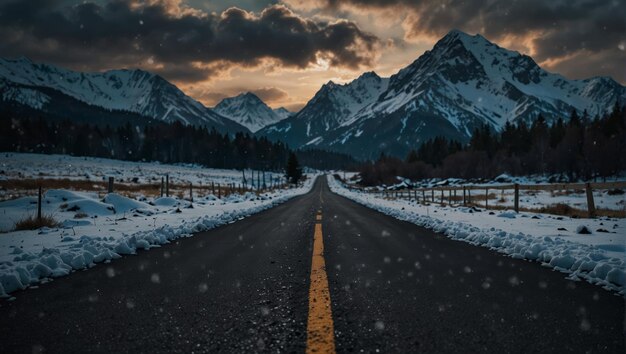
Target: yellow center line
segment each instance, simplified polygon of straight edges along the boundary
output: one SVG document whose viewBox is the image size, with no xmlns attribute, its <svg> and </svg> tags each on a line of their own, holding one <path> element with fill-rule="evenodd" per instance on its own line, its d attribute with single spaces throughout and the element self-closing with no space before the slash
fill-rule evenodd
<svg viewBox="0 0 626 354">
<path fill-rule="evenodd" d="M 322 228 L 321 223 L 316 223 L 315 226 L 311 273 L 309 299 L 309 309 L 307 327 L 307 342 L 306 353 L 335 353 L 334 330 L 327 274 L 325 268 L 324 252 Z M 322 215 L 317 215 L 320 219 Z"/>
</svg>

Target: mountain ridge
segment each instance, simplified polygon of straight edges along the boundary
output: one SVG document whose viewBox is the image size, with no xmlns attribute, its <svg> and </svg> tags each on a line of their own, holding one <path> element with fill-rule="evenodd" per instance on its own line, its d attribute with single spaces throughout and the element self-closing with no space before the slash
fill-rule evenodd
<svg viewBox="0 0 626 354">
<path fill-rule="evenodd" d="M 179 121 L 185 124 L 212 127 L 222 132 L 233 133 L 240 131 L 249 132 L 247 128 L 221 116 L 185 94 L 174 85 L 158 75 L 138 69 L 123 69 L 89 73 L 78 72 L 47 64 L 35 63 L 24 57 L 16 59 L 0 59 L 0 97 L 4 100 L 13 100 L 43 111 L 52 97 L 43 93 L 42 88 L 51 89 L 85 103 L 105 109 L 133 112 L 150 118 L 169 123 Z"/>
<path fill-rule="evenodd" d="M 479 35 L 472 36 L 458 30 L 452 30 L 421 56 L 389 78 L 387 86 L 379 95 L 363 96 L 364 102 L 359 112 L 338 113 L 334 120 L 345 122 L 334 127 L 310 131 L 307 122 L 327 120 L 324 108 L 316 107 L 316 112 L 307 112 L 306 108 L 320 96 L 326 97 L 335 86 L 324 85 L 302 111 L 293 117 L 259 131 L 273 140 L 287 139 L 293 147 L 312 146 L 351 154 L 361 158 L 376 158 L 380 152 L 401 156 L 426 140 L 440 135 L 463 142 L 468 141 L 474 129 L 486 124 L 498 131 L 508 122 L 520 122 L 531 123 L 540 113 L 549 123 L 560 117 L 567 118 L 572 110 L 585 111 L 592 116 L 603 113 L 612 107 L 616 100 L 626 100 L 626 88 L 610 78 L 596 77 L 580 80 L 571 80 L 543 69 L 530 57 L 498 46 Z M 332 101 L 319 103 L 332 111 Z M 357 80 L 345 85 L 353 85 Z"/>
</svg>

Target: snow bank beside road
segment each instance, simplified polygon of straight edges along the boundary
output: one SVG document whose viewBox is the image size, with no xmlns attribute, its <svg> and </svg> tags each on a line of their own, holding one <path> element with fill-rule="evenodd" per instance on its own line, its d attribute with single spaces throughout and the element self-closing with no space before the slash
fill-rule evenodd
<svg viewBox="0 0 626 354">
<path fill-rule="evenodd" d="M 626 296 L 626 219 L 574 219 L 537 214 L 481 211 L 473 208 L 461 208 L 443 207 L 432 205 L 426 206 L 404 200 L 386 200 L 376 195 L 345 189 L 333 176 L 328 176 L 329 185 L 332 191 L 369 207 L 401 220 L 408 221 L 444 234 L 450 238 L 490 248 L 514 257 L 538 261 L 544 265 L 569 274 L 571 279 L 583 279 Z M 580 235 L 575 233 L 579 225 L 584 225 L 594 233 L 590 235 Z M 596 232 L 601 229 L 609 232 Z"/>
<path fill-rule="evenodd" d="M 6 297 L 8 293 L 70 273 L 75 270 L 91 267 L 100 262 L 107 262 L 127 254 L 135 254 L 137 249 L 150 249 L 193 234 L 220 226 L 272 207 L 296 196 L 308 193 L 315 179 L 309 179 L 303 187 L 277 191 L 258 196 L 252 193 L 241 195 L 231 195 L 221 200 L 211 195 L 195 200 L 192 205 L 187 201 L 174 198 L 160 198 L 144 201 L 133 200 L 117 194 L 108 194 L 101 202 L 95 193 L 84 193 L 61 190 L 51 190 L 46 193 L 43 202 L 43 211 L 61 222 L 61 226 L 53 229 L 44 228 L 39 230 L 12 232 L 0 235 L 0 296 Z M 25 197 L 0 203 L 0 213 L 5 220 L 20 218 L 27 211 L 36 209 L 36 198 Z"/>
</svg>

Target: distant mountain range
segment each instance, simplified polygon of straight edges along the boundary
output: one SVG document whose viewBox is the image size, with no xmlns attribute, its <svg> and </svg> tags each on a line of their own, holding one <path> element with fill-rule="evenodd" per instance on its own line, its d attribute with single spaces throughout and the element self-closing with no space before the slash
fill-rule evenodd
<svg viewBox="0 0 626 354">
<path fill-rule="evenodd" d="M 528 56 L 501 48 L 479 35 L 473 36 L 454 30 L 439 41 L 432 50 L 426 52 L 411 64 L 385 80 L 370 72 L 345 85 L 338 85 L 329 81 L 301 111 L 290 118 L 265 128 L 258 132 L 273 139 L 287 141 L 292 147 L 315 147 L 347 153 L 360 158 L 375 158 L 382 152 L 402 156 L 429 138 L 442 136 L 466 142 L 475 128 L 487 123 L 497 131 L 507 122 L 531 121 L 541 114 L 550 122 L 560 117 L 567 118 L 575 108 L 580 114 L 585 110 L 592 116 L 609 111 L 616 100 L 626 101 L 626 88 L 609 77 L 598 77 L 582 80 L 569 80 L 560 75 L 547 72 L 541 68 Z"/>
<path fill-rule="evenodd" d="M 508 122 L 532 122 L 540 113 L 550 122 L 560 117 L 567 118 L 573 110 L 593 116 L 610 110 L 616 100 L 626 101 L 626 88 L 608 77 L 598 77 L 582 80 L 570 80 L 542 69 L 528 56 L 501 48 L 479 35 L 472 36 L 454 29 L 415 61 L 389 78 L 382 78 L 373 72 L 365 73 L 350 83 L 340 85 L 330 81 L 322 87 L 300 112 L 292 113 L 282 108 L 273 110 L 251 92 L 222 100 L 214 109 L 205 107 L 159 76 L 140 70 L 117 70 L 100 73 L 79 73 L 44 64 L 36 64 L 26 59 L 0 59 L 0 97 L 2 101 L 44 113 L 53 111 L 57 114 L 73 102 L 78 105 L 82 116 L 89 117 L 89 109 L 129 112 L 155 120 L 213 127 L 222 132 L 253 132 L 257 135 L 287 142 L 291 148 L 317 148 L 347 153 L 359 158 L 376 158 L 381 152 L 402 156 L 429 138 L 441 136 L 466 142 L 475 128 L 487 124 L 497 131 Z"/>
<path fill-rule="evenodd" d="M 102 110 L 135 113 L 140 116 L 159 121 L 168 122 L 180 121 L 185 124 L 210 127 L 224 133 L 234 133 L 239 131 L 250 132 L 247 128 L 234 121 L 221 116 L 185 94 L 175 86 L 156 74 L 140 70 L 113 70 L 100 73 L 84 73 L 72 71 L 45 64 L 37 64 L 24 57 L 16 60 L 0 59 L 0 97 L 3 101 L 25 106 L 46 113 L 59 113 L 59 102 L 78 102 L 90 107 L 93 112 L 82 110 L 81 115 L 99 115 Z"/>
<path fill-rule="evenodd" d="M 214 111 L 244 126 L 253 132 L 257 131 L 268 125 L 274 124 L 282 120 L 290 117 L 292 113 L 282 107 L 274 110 L 268 106 L 258 97 L 254 93 L 247 92 L 234 97 L 223 99 L 219 104 L 214 107 Z"/>
</svg>

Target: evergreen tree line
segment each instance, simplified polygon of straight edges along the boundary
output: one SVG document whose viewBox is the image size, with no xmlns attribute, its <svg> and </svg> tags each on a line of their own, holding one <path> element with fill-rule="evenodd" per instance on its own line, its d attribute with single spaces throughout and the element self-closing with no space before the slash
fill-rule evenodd
<svg viewBox="0 0 626 354">
<path fill-rule="evenodd" d="M 322 170 L 338 170 L 336 169 L 354 170 L 361 164 L 351 156 L 346 154 L 317 149 L 307 149 L 305 150 L 297 150 L 296 155 L 300 165 Z"/>
<path fill-rule="evenodd" d="M 410 151 L 404 160 L 383 155 L 376 161 L 361 165 L 360 170 L 363 185 L 392 184 L 396 182 L 396 175 L 416 180 L 426 178 L 493 178 L 504 173 L 517 176 L 534 174 L 561 175 L 563 179 L 573 181 L 579 179 L 588 180 L 613 176 L 626 170 L 626 107 L 616 103 L 611 112 L 599 117 L 590 118 L 585 111 L 581 117 L 576 111 L 572 112 L 567 123 L 561 118 L 549 126 L 541 114 L 529 125 L 522 121 L 517 124 L 507 123 L 499 133 L 486 126 L 475 130 L 468 144 L 463 144 L 440 137 L 427 141 L 418 148 Z"/>
<path fill-rule="evenodd" d="M 42 119 L 15 118 L 15 114 L 9 114 L 5 111 L 0 116 L 1 127 L 0 132 L 0 151 L 23 152 L 98 157 L 134 161 L 158 161 L 164 163 L 193 163 L 214 168 L 271 170 L 278 171 L 284 169 L 291 150 L 283 143 L 270 141 L 263 137 L 255 137 L 248 134 L 238 133 L 232 136 L 202 127 L 186 126 L 179 122 L 171 123 L 154 122 L 149 125 L 132 125 L 128 123 L 115 127 L 85 124 L 68 120 L 52 121 Z M 303 152 L 301 164 L 313 168 L 329 167 L 337 169 L 355 161 L 345 155 L 330 153 L 326 157 L 324 150 L 313 152 Z"/>
</svg>

